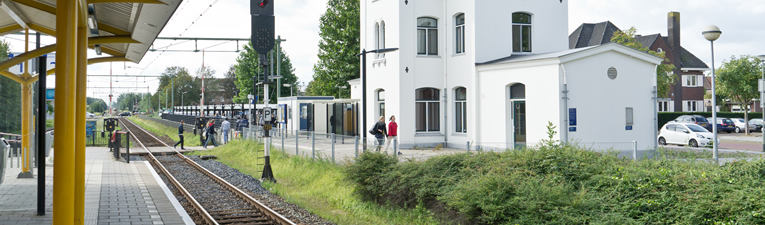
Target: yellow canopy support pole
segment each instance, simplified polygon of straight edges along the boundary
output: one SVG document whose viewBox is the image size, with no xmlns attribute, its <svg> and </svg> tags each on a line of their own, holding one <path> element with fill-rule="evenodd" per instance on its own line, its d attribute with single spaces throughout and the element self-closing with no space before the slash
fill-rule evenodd
<svg viewBox="0 0 765 225">
<path fill-rule="evenodd" d="M 56 109 L 54 126 L 56 130 L 56 139 L 61 141 L 54 141 L 55 159 L 53 181 L 53 212 L 52 224 L 65 225 L 74 224 L 75 176 L 75 145 L 74 141 L 75 137 L 75 106 L 74 101 L 77 97 L 76 88 L 76 79 L 72 79 L 77 73 L 76 63 L 77 59 L 77 22 L 78 2 L 74 0 L 56 0 L 56 26 L 57 30 L 56 59 L 56 80 L 55 101 Z"/>
<path fill-rule="evenodd" d="M 21 175 L 25 173 L 29 173 L 30 169 L 30 164 L 29 166 L 30 158 L 30 144 L 32 137 L 32 130 L 30 126 L 31 99 L 33 95 L 29 84 L 25 83 L 22 83 L 22 91 L 21 95 L 22 101 L 22 119 L 21 123 L 22 129 L 22 167 L 21 165 L 22 171 L 19 177 L 28 177 Z M 24 29 L 25 31 L 25 52 L 29 52 L 29 34 L 28 29 Z M 29 63 L 26 60 L 23 65 L 24 69 L 24 74 L 28 74 Z"/>
<path fill-rule="evenodd" d="M 86 120 L 85 116 L 86 112 L 87 69 L 86 65 L 88 44 L 87 31 L 87 27 L 78 27 L 77 40 L 77 73 L 76 80 L 77 91 L 75 121 L 76 121 L 75 149 L 75 195 L 74 208 L 75 224 L 84 224 L 85 177 L 85 164 L 86 130 L 85 126 Z"/>
</svg>

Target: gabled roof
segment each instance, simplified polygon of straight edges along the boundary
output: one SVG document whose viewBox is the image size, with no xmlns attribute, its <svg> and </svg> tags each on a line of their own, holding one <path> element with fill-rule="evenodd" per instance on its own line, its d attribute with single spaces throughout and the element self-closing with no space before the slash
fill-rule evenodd
<svg viewBox="0 0 765 225">
<path fill-rule="evenodd" d="M 569 37 L 569 49 L 579 48 L 604 44 L 610 42 L 612 36 L 614 32 L 619 30 L 619 28 L 609 21 L 605 21 L 600 23 L 592 24 L 585 23 L 579 26 Z"/>
<path fill-rule="evenodd" d="M 652 34 L 650 35 L 643 35 L 645 36 L 640 35 L 636 35 L 636 38 L 635 36 L 636 41 L 640 43 L 645 47 L 650 48 L 659 37 L 661 37 L 661 35 L 659 34 Z"/>
<path fill-rule="evenodd" d="M 563 63 L 608 51 L 615 51 L 632 56 L 635 58 L 653 63 L 658 65 L 662 60 L 658 57 L 623 45 L 618 43 L 611 42 L 601 45 L 567 50 L 556 52 L 540 54 L 514 55 L 481 63 L 476 63 L 476 66 L 522 62 L 527 61 L 540 60 L 558 58 L 560 59 L 559 63 Z"/>
</svg>

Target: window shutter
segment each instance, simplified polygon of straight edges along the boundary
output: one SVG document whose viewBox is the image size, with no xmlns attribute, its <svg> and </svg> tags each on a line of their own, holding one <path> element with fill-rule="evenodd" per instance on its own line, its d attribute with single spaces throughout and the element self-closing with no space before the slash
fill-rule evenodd
<svg viewBox="0 0 765 225">
<path fill-rule="evenodd" d="M 706 110 L 706 108 L 704 104 L 704 103 L 703 99 L 702 101 L 697 101 L 697 107 L 701 108 L 697 111 L 705 112 Z"/>
<path fill-rule="evenodd" d="M 669 108 L 668 112 L 672 112 L 676 111 L 674 109 L 674 101 L 669 101 Z"/>
<path fill-rule="evenodd" d="M 682 101 L 682 112 L 687 112 L 688 110 L 688 108 L 687 101 Z"/>
<path fill-rule="evenodd" d="M 697 87 L 703 87 L 703 77 L 702 75 L 698 75 L 696 76 L 697 80 Z"/>
<path fill-rule="evenodd" d="M 688 81 L 687 76 L 683 75 L 682 77 L 681 75 L 681 79 L 682 85 L 683 87 L 687 87 Z"/>
</svg>

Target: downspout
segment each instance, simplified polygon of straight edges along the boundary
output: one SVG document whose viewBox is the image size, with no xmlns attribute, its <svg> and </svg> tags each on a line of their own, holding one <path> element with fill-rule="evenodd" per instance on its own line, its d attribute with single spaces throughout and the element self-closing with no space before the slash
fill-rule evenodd
<svg viewBox="0 0 765 225">
<path fill-rule="evenodd" d="M 563 102 L 563 106 L 564 122 L 561 126 L 563 129 L 561 133 L 562 137 L 561 138 L 561 142 L 564 143 L 568 143 L 568 136 L 569 128 L 568 130 L 569 122 L 568 103 L 568 95 L 567 93 L 569 92 L 567 88 L 567 75 L 565 70 L 565 66 L 562 64 L 560 64 L 561 69 L 563 73 L 563 88 L 562 92 L 563 96 L 562 98 Z"/>
<path fill-rule="evenodd" d="M 443 64 L 444 78 L 444 89 L 443 93 L 444 111 L 443 115 L 444 119 L 444 146 L 442 147 L 447 147 L 448 143 L 448 111 L 449 113 L 448 107 L 447 90 L 449 90 L 448 85 L 447 87 L 448 81 L 448 69 L 447 67 L 449 54 L 448 53 L 448 44 L 445 40 L 444 49 L 444 60 Z M 445 24 L 444 29 L 445 34 L 444 37 L 448 37 L 448 29 L 449 31 L 448 22 L 448 18 L 447 10 L 448 0 L 444 0 L 443 11 L 445 16 L 443 20 Z M 446 39 L 448 38 L 443 38 Z"/>
<path fill-rule="evenodd" d="M 653 77 L 652 98 L 654 122 L 653 123 L 654 128 L 653 131 L 654 135 L 653 136 L 653 148 L 655 151 L 658 147 L 657 136 L 658 138 L 658 119 L 657 106 L 658 98 L 657 81 L 657 77 L 656 73 L 658 68 L 658 65 L 656 65 L 653 73 Z"/>
</svg>

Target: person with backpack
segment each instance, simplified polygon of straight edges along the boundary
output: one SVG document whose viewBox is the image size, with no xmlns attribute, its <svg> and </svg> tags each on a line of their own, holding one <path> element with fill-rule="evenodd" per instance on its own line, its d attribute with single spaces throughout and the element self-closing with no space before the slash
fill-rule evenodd
<svg viewBox="0 0 765 225">
<path fill-rule="evenodd" d="M 213 144 L 216 148 L 218 145 L 214 137 L 214 135 L 218 132 L 215 132 L 215 120 L 213 119 L 209 120 L 211 121 L 208 125 L 206 129 L 206 140 L 203 146 L 203 148 L 207 149 L 207 145 L 208 145 L 211 140 Z"/>
<path fill-rule="evenodd" d="M 371 131 L 374 131 L 374 135 L 377 140 L 376 145 L 376 151 L 379 152 L 384 144 L 385 138 L 387 135 L 386 125 L 384 121 L 384 116 L 381 116 L 378 122 L 373 126 Z"/>
</svg>

